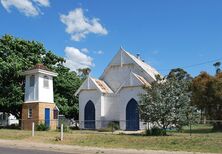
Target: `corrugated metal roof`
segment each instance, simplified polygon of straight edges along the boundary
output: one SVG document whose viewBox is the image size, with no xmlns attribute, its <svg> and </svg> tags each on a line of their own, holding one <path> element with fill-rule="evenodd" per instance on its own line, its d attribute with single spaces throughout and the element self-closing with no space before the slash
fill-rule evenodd
<svg viewBox="0 0 222 154">
<path fill-rule="evenodd" d="M 156 79 L 156 77 L 154 77 L 160 73 L 155 69 L 146 63 L 139 59 L 133 55 L 126 51 L 125 51 L 138 65 L 146 71 L 146 73 L 147 73 L 154 79 Z"/>
<path fill-rule="evenodd" d="M 94 79 L 96 83 L 99 87 L 103 93 L 113 93 L 113 92 L 104 81 L 98 79 Z"/>
</svg>

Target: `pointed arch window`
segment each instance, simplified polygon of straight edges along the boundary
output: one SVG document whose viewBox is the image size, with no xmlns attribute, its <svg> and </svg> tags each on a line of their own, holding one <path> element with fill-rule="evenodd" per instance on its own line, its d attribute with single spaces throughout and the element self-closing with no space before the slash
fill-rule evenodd
<svg viewBox="0 0 222 154">
<path fill-rule="evenodd" d="M 35 83 L 35 76 L 33 74 L 30 78 L 30 87 L 34 87 Z"/>
<path fill-rule="evenodd" d="M 43 86 L 44 88 L 48 88 L 49 86 L 49 77 L 45 75 L 44 78 L 43 82 Z"/>
</svg>

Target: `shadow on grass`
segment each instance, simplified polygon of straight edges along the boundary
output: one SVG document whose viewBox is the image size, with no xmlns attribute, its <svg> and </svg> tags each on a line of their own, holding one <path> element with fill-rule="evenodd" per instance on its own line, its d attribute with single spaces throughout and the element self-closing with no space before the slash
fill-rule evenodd
<svg viewBox="0 0 222 154">
<path fill-rule="evenodd" d="M 215 133 L 215 131 L 213 131 L 213 126 L 209 124 L 204 124 L 206 125 L 203 124 L 199 124 L 201 125 L 194 125 L 190 127 L 192 128 L 184 127 L 184 130 L 183 128 L 182 133 L 187 133 L 200 134 Z"/>
</svg>

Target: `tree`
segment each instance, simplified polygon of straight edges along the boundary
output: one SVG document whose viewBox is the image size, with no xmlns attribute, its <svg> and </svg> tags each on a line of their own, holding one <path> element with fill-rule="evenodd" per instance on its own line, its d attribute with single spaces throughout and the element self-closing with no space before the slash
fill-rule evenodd
<svg viewBox="0 0 222 154">
<path fill-rule="evenodd" d="M 59 109 L 61 114 L 65 115 L 66 118 L 74 118 L 76 121 L 78 118 L 78 111 L 79 113 L 78 104 L 78 98 L 74 95 L 82 83 L 83 79 L 82 81 L 79 76 L 77 76 L 76 72 L 70 72 L 68 68 L 67 68 L 62 65 L 58 65 L 55 70 L 58 74 L 58 75 L 54 80 L 54 87 L 55 97 L 55 101 Z"/>
<path fill-rule="evenodd" d="M 176 69 L 172 69 L 169 73 L 167 77 L 167 79 L 174 78 L 176 78 L 178 80 L 182 80 L 191 81 L 193 79 L 191 75 L 189 74 L 184 70 L 180 68 L 174 68 Z"/>
<path fill-rule="evenodd" d="M 216 74 L 220 73 L 221 72 L 220 65 L 221 67 L 221 62 L 217 62 L 212 65 L 216 68 Z"/>
<path fill-rule="evenodd" d="M 56 91 L 55 95 L 56 97 L 56 101 L 63 99 L 67 99 L 70 103 L 72 98 L 77 99 L 73 97 L 69 97 L 65 98 L 70 92 L 70 87 L 65 84 L 62 89 L 58 82 L 61 82 L 61 80 L 65 80 L 66 76 L 69 76 L 67 82 L 72 83 L 72 80 L 74 84 L 70 84 L 74 86 L 71 90 L 74 96 L 74 90 L 77 89 L 76 86 L 80 86 L 79 85 L 76 73 L 69 72 L 69 69 L 61 65 L 66 61 L 63 58 L 56 55 L 51 51 L 47 51 L 42 44 L 36 41 L 28 41 L 21 39 L 8 35 L 4 35 L 0 40 L 0 112 L 4 112 L 13 114 L 18 118 L 20 118 L 21 105 L 24 100 L 24 76 L 21 76 L 21 72 L 22 72 L 30 68 L 34 65 L 38 63 L 42 63 L 43 64 L 53 71 L 55 71 L 60 75 L 55 79 L 54 83 L 56 86 Z M 77 103 L 74 99 L 73 104 L 69 104 L 67 108 L 75 108 L 72 106 L 77 106 Z M 59 109 L 64 114 L 63 108 Z M 60 108 L 61 107 L 58 102 L 57 104 Z"/>
<path fill-rule="evenodd" d="M 88 74 L 89 75 L 91 71 L 91 69 L 87 67 L 85 68 L 80 68 L 77 70 L 80 76 L 83 80 L 87 78 Z"/>
<path fill-rule="evenodd" d="M 141 95 L 140 107 L 140 111 L 141 117 L 145 122 L 149 122 L 153 124 L 155 126 L 157 126 L 165 130 L 170 126 L 176 126 L 179 130 L 183 126 L 188 124 L 191 119 L 191 114 L 194 113 L 194 109 L 190 104 L 190 98 L 189 83 L 183 77 L 182 79 L 180 75 L 179 79 L 177 73 L 172 73 L 176 70 L 172 70 L 166 78 L 168 79 L 157 77 L 157 81 L 152 82 L 150 87 L 145 88 L 146 92 L 145 94 Z"/>
<path fill-rule="evenodd" d="M 207 72 L 202 72 L 201 74 L 194 78 L 193 82 L 192 83 L 192 103 L 198 107 L 200 109 L 205 111 L 205 115 L 207 116 L 209 120 L 222 120 L 222 73 L 218 73 L 214 76 L 212 76 L 206 73 Z M 218 131 L 222 131 L 222 122 L 219 121 L 215 121 L 213 124 L 213 130 Z"/>
</svg>

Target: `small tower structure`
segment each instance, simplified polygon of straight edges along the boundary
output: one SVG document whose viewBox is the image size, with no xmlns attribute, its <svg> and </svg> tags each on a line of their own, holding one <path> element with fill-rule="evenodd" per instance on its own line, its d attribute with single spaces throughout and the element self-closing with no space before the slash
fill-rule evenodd
<svg viewBox="0 0 222 154">
<path fill-rule="evenodd" d="M 36 126 L 38 124 L 44 124 L 51 129 L 56 129 L 58 121 L 58 109 L 55 104 L 54 102 L 53 83 L 53 77 L 57 76 L 57 73 L 51 71 L 46 67 L 42 64 L 36 64 L 34 67 L 22 73 L 25 77 L 25 95 L 24 102 L 22 106 L 22 129 L 27 130 L 31 130 L 32 126 L 32 122 L 35 122 Z"/>
</svg>

